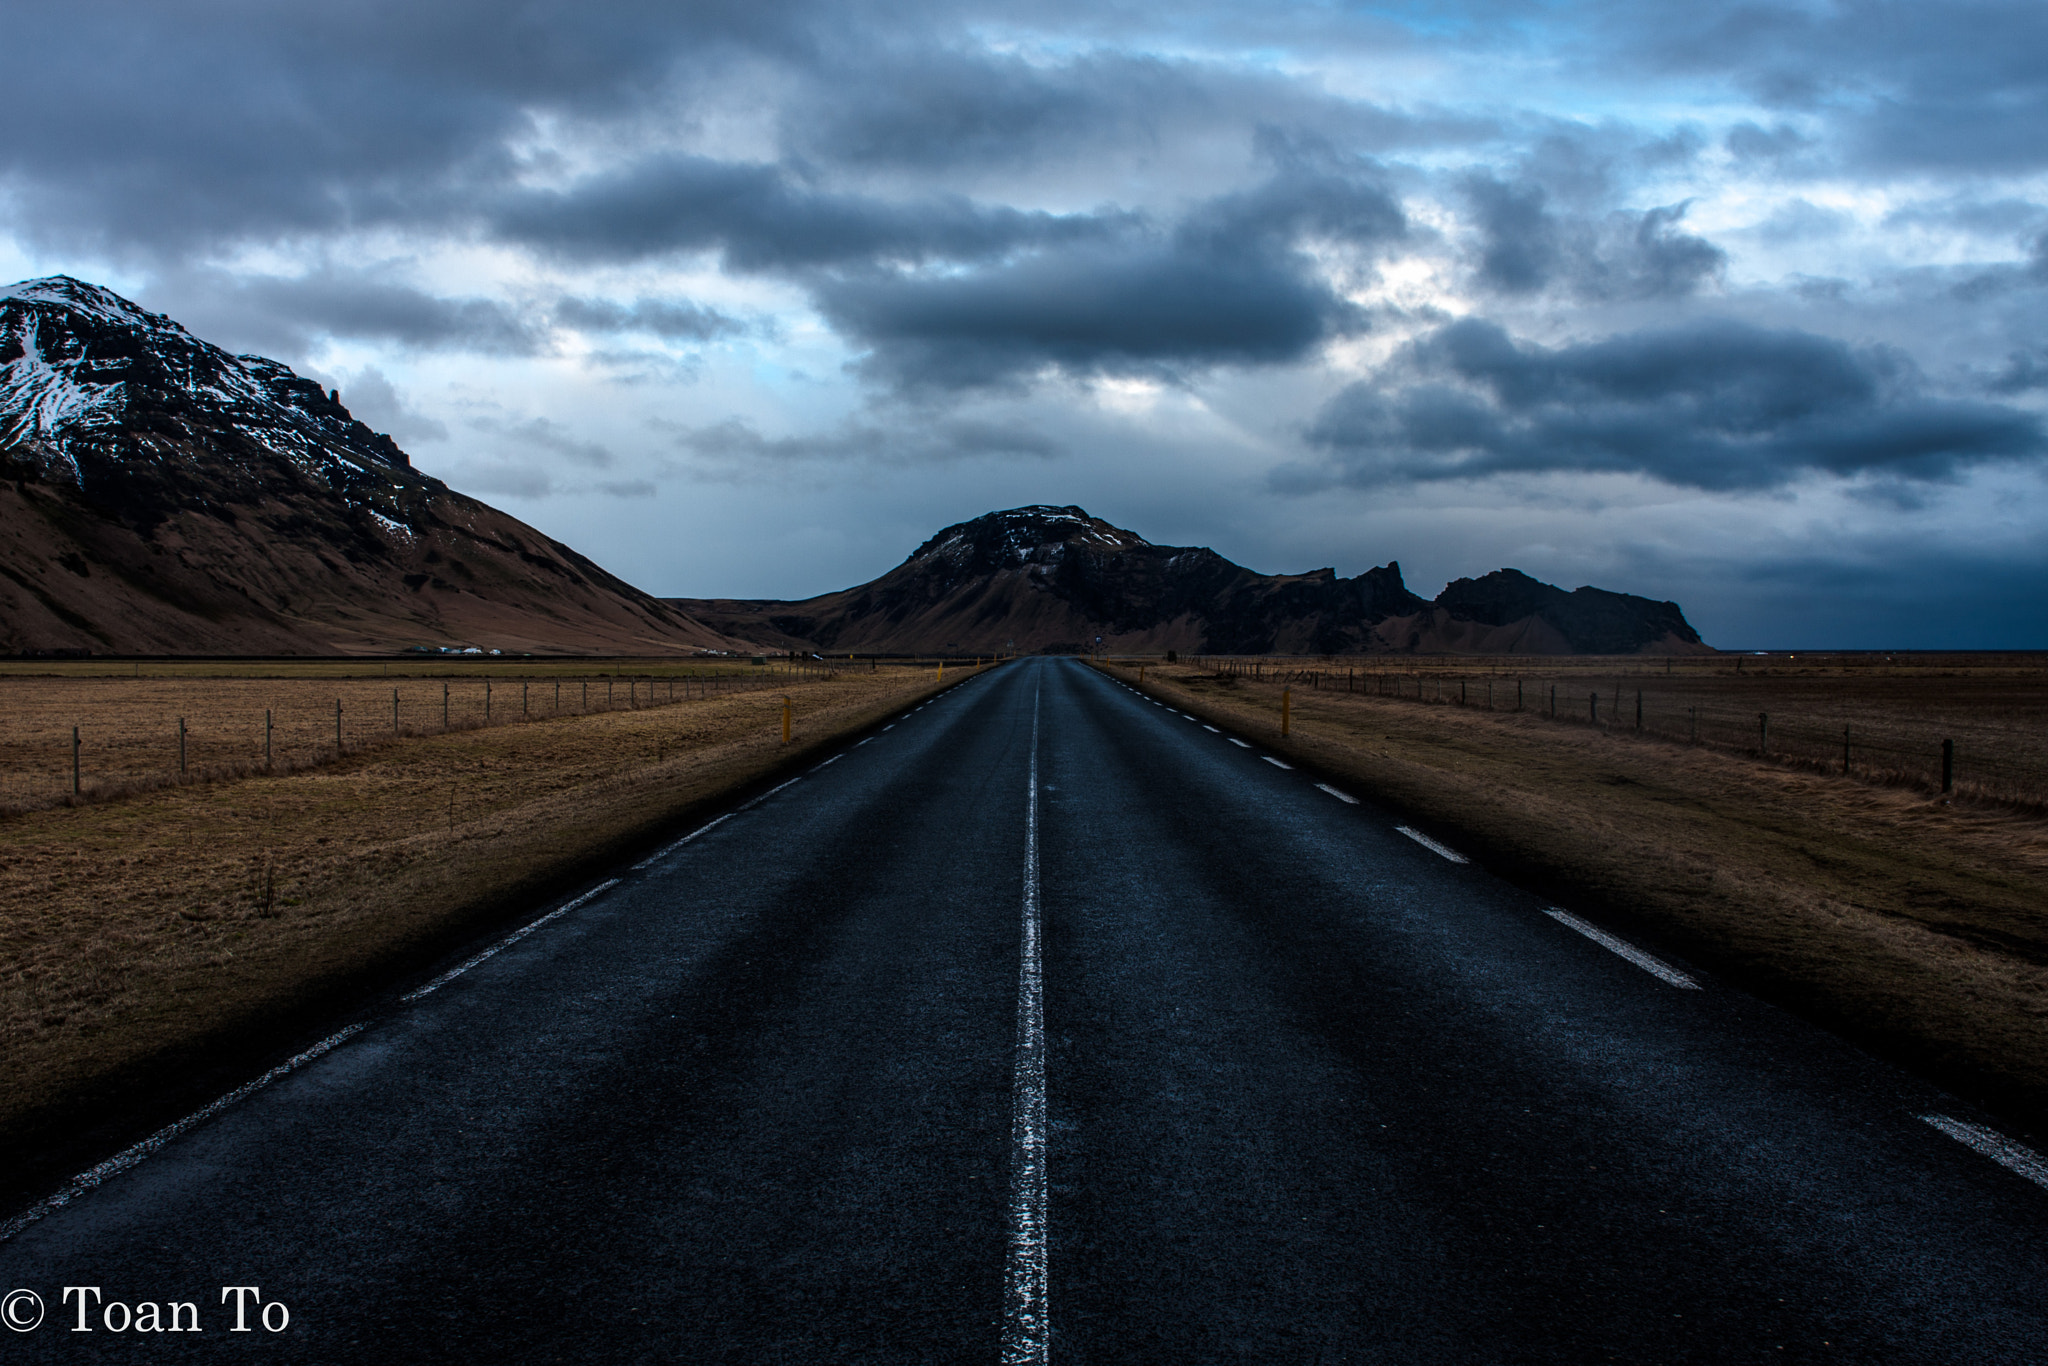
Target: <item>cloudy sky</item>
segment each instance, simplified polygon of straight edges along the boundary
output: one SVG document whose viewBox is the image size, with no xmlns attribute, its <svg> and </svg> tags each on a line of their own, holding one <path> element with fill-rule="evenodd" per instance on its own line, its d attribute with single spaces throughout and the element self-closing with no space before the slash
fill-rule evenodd
<svg viewBox="0 0 2048 1366">
<path fill-rule="evenodd" d="M 427 470 L 542 527 L 655 593 L 801 597 L 874 577 L 943 524 L 1023 502 L 1075 503 L 1161 543 L 1204 544 L 1264 572 L 1400 563 L 1416 591 L 1502 566 L 1676 600 L 1722 646 L 2048 646 L 2048 5 L 2016 3 L 1155 3 L 683 2 L 7 3 L 8 129 L 0 144 L 0 279 L 67 273 L 108 285 L 233 350 L 264 352 L 324 380 Z"/>
</svg>

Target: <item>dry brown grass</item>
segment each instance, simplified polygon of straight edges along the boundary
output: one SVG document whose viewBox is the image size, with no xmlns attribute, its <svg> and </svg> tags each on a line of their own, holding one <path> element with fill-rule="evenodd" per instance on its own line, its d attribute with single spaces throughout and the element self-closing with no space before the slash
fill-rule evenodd
<svg viewBox="0 0 2048 1366">
<path fill-rule="evenodd" d="M 338 703 L 344 752 L 476 726 L 636 708 L 737 690 L 797 687 L 834 675 L 818 667 L 683 664 L 665 661 L 515 661 L 488 666 L 406 662 L 393 666 L 324 662 L 150 665 L 88 674 L 79 664 L 52 672 L 0 671 L 0 809 L 27 809 L 67 799 L 72 791 L 72 728 L 79 730 L 81 783 L 86 799 L 125 795 L 178 781 L 180 720 L 184 722 L 186 777 L 245 776 L 266 763 L 287 772 L 334 760 Z"/>
<path fill-rule="evenodd" d="M 937 689 L 931 670 L 883 667 L 879 673 L 852 672 L 789 689 L 797 707 L 793 744 L 780 743 L 780 692 L 753 692 L 657 707 L 451 732 L 370 748 L 308 771 L 165 788 L 117 801 L 28 812 L 0 820 L 0 1132 L 20 1145 L 97 1101 L 147 1063 L 295 1012 L 308 1001 L 443 944 L 483 918 L 559 888 L 563 880 Z"/>
<path fill-rule="evenodd" d="M 1216 660 L 1217 669 L 1258 669 L 1266 680 L 1290 678 L 1316 692 L 1347 690 L 1433 701 L 1463 700 L 1483 709 L 1550 711 L 1569 721 L 1634 733 L 1640 699 L 1643 733 L 1757 753 L 1765 740 L 1758 716 L 1769 715 L 1769 754 L 1777 759 L 1840 772 L 1846 729 L 1852 773 L 1871 780 L 1939 787 L 1942 740 L 1953 741 L 1958 790 L 2048 807 L 2048 655 L 2016 654 L 1913 656 L 1819 655 L 1539 658 L 1419 658 L 1400 660 Z"/>
<path fill-rule="evenodd" d="M 1517 714 L 1295 687 L 1293 737 L 1279 739 L 1279 687 L 1148 664 L 1145 686 L 1190 711 L 1227 724 L 1413 815 L 1511 877 L 1594 910 L 1918 1068 L 2028 1124 L 2048 1124 L 2048 820 L 2009 805 L 1973 802 L 1766 762 L 1736 753 Z M 1881 711 L 1885 686 L 1847 704 Z"/>
</svg>

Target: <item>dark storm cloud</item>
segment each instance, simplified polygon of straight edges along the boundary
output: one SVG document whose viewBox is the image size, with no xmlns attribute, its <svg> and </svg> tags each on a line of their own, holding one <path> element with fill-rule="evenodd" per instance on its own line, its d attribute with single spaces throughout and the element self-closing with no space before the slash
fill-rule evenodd
<svg viewBox="0 0 2048 1366">
<path fill-rule="evenodd" d="M 1636 212 L 1616 211 L 1595 217 L 1556 214 L 1544 186 L 1527 180 L 1508 184 L 1482 171 L 1466 177 L 1465 188 L 1479 233 L 1478 278 L 1490 290 L 1515 296 L 1557 287 L 1579 298 L 1596 301 L 1683 297 L 1720 274 L 1726 263 L 1726 253 L 1706 240 L 1676 228 L 1687 210 L 1683 203 Z"/>
<path fill-rule="evenodd" d="M 1502 134 L 1498 122 L 1486 116 L 1433 108 L 1409 111 L 1331 97 L 1301 82 L 1269 73 L 1128 52 L 1094 51 L 1054 65 L 1010 55 L 949 46 L 880 52 L 802 87 L 781 116 L 783 144 L 800 156 L 829 164 L 926 170 L 1018 168 L 1105 150 L 1155 155 L 1170 142 L 1203 138 L 1238 139 L 1247 126 L 1280 125 L 1309 129 L 1361 152 L 1375 153 L 1487 141 Z"/>
<path fill-rule="evenodd" d="M 2013 395 L 2048 388 L 2048 352 L 2038 349 L 2012 351 L 2000 372 L 1985 385 L 1989 392 L 2001 395 Z"/>
<path fill-rule="evenodd" d="M 744 331 L 746 326 L 737 319 L 686 300 L 638 298 L 630 306 L 603 299 L 588 299 L 571 296 L 558 301 L 552 313 L 557 324 L 588 333 L 648 333 L 671 341 L 706 341 Z"/>
<path fill-rule="evenodd" d="M 1101 239 L 1116 225 L 1091 215 L 1062 215 L 986 206 L 952 195 L 897 201 L 815 189 L 782 166 L 726 162 L 679 155 L 649 159 L 559 190 L 511 194 L 492 214 L 492 229 L 499 238 L 579 261 L 626 261 L 700 251 L 717 251 L 728 268 L 743 271 L 795 271 L 941 260 L 980 261 L 1024 246 Z"/>
<path fill-rule="evenodd" d="M 1334 336 L 1362 328 L 1365 320 L 1325 279 L 1300 248 L 1310 240 L 1370 252 L 1404 235 L 1407 219 L 1391 193 L 1374 179 L 1288 171 L 1249 192 L 1221 197 L 1197 207 L 1169 232 L 1132 232 L 1114 243 L 1034 254 L 978 270 L 939 276 L 903 275 L 851 277 L 823 282 L 815 288 L 820 311 L 849 339 L 869 349 L 863 370 L 902 388 L 962 388 L 1013 384 L 1050 370 L 1070 375 L 1171 374 L 1191 366 L 1273 364 L 1301 359 Z"/>
<path fill-rule="evenodd" d="M 1050 459 L 1063 453 L 1055 440 L 1027 426 L 955 417 L 934 421 L 850 422 L 824 432 L 771 437 L 738 418 L 698 428 L 657 422 L 679 448 L 695 458 L 691 472 L 703 477 L 738 480 L 775 475 L 798 467 L 855 463 L 899 466 L 937 463 L 977 457 Z"/>
<path fill-rule="evenodd" d="M 1825 120 L 1843 156 L 1867 170 L 1912 169 L 1944 177 L 1976 172 L 2022 172 L 2048 165 L 2048 143 L 2038 133 L 2048 122 L 2048 10 L 2033 0 L 1975 0 L 1934 6 L 1913 0 L 1858 0 L 1854 3 L 1760 6 L 1742 0 L 1685 6 L 1616 6 L 1599 10 L 1601 46 L 1659 71 L 1710 72 L 1734 78 L 1767 104 L 1817 114 Z"/>
<path fill-rule="evenodd" d="M 0 177 L 13 192 L 16 230 L 43 242 L 163 255 L 202 251 L 230 241 L 327 233 L 366 223 L 436 221 L 466 195 L 502 182 L 517 168 L 507 144 L 528 131 L 535 113 L 598 118 L 630 112 L 655 100 L 680 69 L 715 65 L 730 51 L 801 52 L 809 24 L 788 5 L 713 3 L 679 6 L 642 0 L 595 6 L 540 1 L 511 7 L 474 0 L 421 5 L 390 0 L 314 5 L 276 5 L 237 0 L 158 5 L 87 1 L 59 6 L 20 4 L 7 7 L 9 134 L 0 144 Z"/>
<path fill-rule="evenodd" d="M 167 275 L 149 295 L 149 304 L 183 320 L 197 334 L 227 348 L 296 359 L 313 353 L 327 337 L 392 343 L 411 349 L 460 351 L 499 356 L 537 354 L 549 349 L 547 330 L 540 323 L 497 301 L 472 298 L 447 298 L 383 278 L 379 273 L 328 269 L 297 276 L 235 275 L 213 269 Z"/>
<path fill-rule="evenodd" d="M 1835 339 L 1726 321 L 1710 321 L 1552 348 L 1517 342 L 1493 323 L 1469 319 L 1446 327 L 1412 345 L 1372 381 L 1351 385 L 1326 406 L 1306 434 L 1329 457 L 1327 466 L 1286 471 L 1277 482 L 1296 489 L 1334 482 L 1369 485 L 1389 479 L 1437 480 L 1552 471 L 1635 473 L 1678 485 L 1712 489 L 1770 488 L 1811 473 L 1890 480 L 1942 480 L 1985 460 L 2040 457 L 2048 447 L 2039 417 L 2007 406 L 1922 395 L 1912 366 L 1892 353 L 1854 349 Z"/>
</svg>

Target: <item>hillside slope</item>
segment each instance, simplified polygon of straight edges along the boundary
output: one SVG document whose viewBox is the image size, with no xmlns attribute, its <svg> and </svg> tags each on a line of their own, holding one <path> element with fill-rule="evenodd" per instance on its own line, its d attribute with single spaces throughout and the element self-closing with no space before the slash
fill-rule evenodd
<svg viewBox="0 0 2048 1366">
<path fill-rule="evenodd" d="M 538 651 L 668 652 L 733 643 L 672 605 L 641 592 L 540 532 L 413 469 L 403 450 L 354 419 L 332 394 L 273 360 L 228 354 L 107 290 L 62 276 L 0 289 L 0 628 L 0 652 L 315 653 L 385 651 L 418 644 Z"/>
</svg>

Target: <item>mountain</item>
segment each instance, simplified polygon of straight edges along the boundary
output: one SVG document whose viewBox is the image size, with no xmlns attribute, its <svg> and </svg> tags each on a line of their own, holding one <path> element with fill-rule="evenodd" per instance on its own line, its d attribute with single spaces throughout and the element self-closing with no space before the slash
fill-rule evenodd
<svg viewBox="0 0 2048 1366">
<path fill-rule="evenodd" d="M 941 530 L 895 569 L 868 584 L 801 601 L 674 600 L 676 606 L 719 630 L 769 646 L 829 652 L 908 651 L 975 653 L 1084 650 L 1099 636 L 1110 650 L 1293 654 L 1388 653 L 1600 654 L 1709 652 L 1676 605 L 1584 586 L 1568 593 L 1509 568 L 1452 583 L 1432 602 L 1407 590 L 1396 562 L 1344 580 L 1329 568 L 1298 575 L 1260 575 L 1205 548 L 1160 547 L 1074 507 L 1031 506 L 990 514 Z"/>
<path fill-rule="evenodd" d="M 414 470 L 403 450 L 352 417 L 336 395 L 268 358 L 231 355 L 105 289 L 60 275 L 0 291 L 0 652 L 189 653 L 358 653 L 425 645 L 528 651 L 668 652 L 733 643 L 672 605 L 647 595 L 525 524 Z"/>
</svg>

